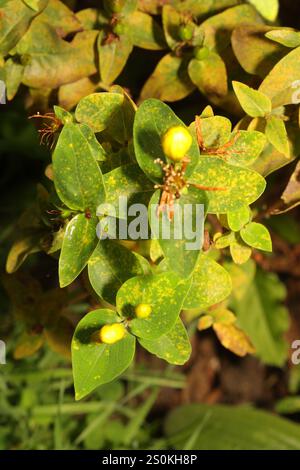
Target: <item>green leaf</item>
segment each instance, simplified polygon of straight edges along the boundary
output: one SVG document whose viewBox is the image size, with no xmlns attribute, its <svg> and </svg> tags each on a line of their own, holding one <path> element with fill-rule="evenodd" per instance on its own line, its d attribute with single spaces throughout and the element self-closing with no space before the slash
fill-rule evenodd
<svg viewBox="0 0 300 470">
<path fill-rule="evenodd" d="M 119 93 L 114 93 L 104 92 L 102 93 L 94 93 L 81 99 L 76 107 L 75 114 L 77 121 L 88 124 L 91 129 L 95 132 L 99 132 L 110 126 L 111 121 L 120 110 L 124 100 L 124 96 Z"/>
<path fill-rule="evenodd" d="M 219 148 L 230 140 L 231 130 L 231 122 L 228 118 L 221 116 L 213 116 L 209 117 L 201 118 L 200 123 L 203 142 L 205 147 L 210 148 Z M 190 128 L 194 131 L 195 127 L 195 123 L 190 124 Z"/>
<path fill-rule="evenodd" d="M 180 279 L 175 273 L 168 272 L 163 274 L 139 276 L 129 279 L 122 286 L 118 292 L 117 297 L 117 309 L 120 314 L 128 319 L 130 331 L 138 337 L 151 340 L 155 340 L 171 330 L 175 324 L 179 316 L 188 287 L 188 281 Z M 145 319 L 134 318 L 134 308 L 141 303 L 151 304 L 152 310 L 151 314 Z"/>
<path fill-rule="evenodd" d="M 203 404 L 188 404 L 174 409 L 167 418 L 165 425 L 165 431 L 169 441 L 169 445 L 176 449 L 193 450 L 291 450 L 300 450 L 300 426 L 287 420 L 278 417 L 273 414 L 254 409 L 248 406 L 211 405 Z"/>
<path fill-rule="evenodd" d="M 79 125 L 70 123 L 65 125 L 60 134 L 53 156 L 53 161 L 54 181 L 56 190 L 60 198 L 66 205 L 72 209 L 83 211 L 88 210 L 93 211 L 105 198 L 105 192 L 102 175 L 89 141 Z"/>
<path fill-rule="evenodd" d="M 265 134 L 270 143 L 281 153 L 285 155 L 288 159 L 290 155 L 289 141 L 288 138 L 285 125 L 281 118 L 273 115 L 267 119 Z"/>
<path fill-rule="evenodd" d="M 222 301 L 229 296 L 232 288 L 231 279 L 227 271 L 222 266 L 205 254 L 201 254 L 192 275 L 192 282 L 187 295 L 184 301 L 183 308 L 186 309 L 193 309 L 195 308 L 204 310 L 208 307 L 218 303 Z"/>
<path fill-rule="evenodd" d="M 257 10 L 261 15 L 262 17 L 271 22 L 273 22 L 276 20 L 279 10 L 279 0 L 264 0 L 263 2 L 260 0 L 248 0 L 248 3 L 252 4 Z"/>
<path fill-rule="evenodd" d="M 29 26 L 31 21 L 37 13 L 20 0 L 2 0 L 0 7 L 0 54 L 4 56 L 15 46 L 25 33 Z"/>
<path fill-rule="evenodd" d="M 166 45 L 162 29 L 152 16 L 145 13 L 136 10 L 133 14 L 129 15 L 126 19 L 126 24 L 128 25 L 129 29 L 128 33 L 131 39 L 132 43 L 136 46 L 144 49 L 153 50 L 158 50 L 166 48 Z"/>
<path fill-rule="evenodd" d="M 263 117 L 271 112 L 272 104 L 271 106 L 271 101 L 267 96 L 260 92 L 251 88 L 244 84 L 239 82 L 233 81 L 232 83 L 234 91 L 241 105 L 244 110 L 249 116 L 256 117 Z"/>
<path fill-rule="evenodd" d="M 219 236 L 215 238 L 215 247 L 218 249 L 223 249 L 229 247 L 232 242 L 234 241 L 235 237 L 234 233 L 233 232 L 229 232 L 222 236 Z"/>
<path fill-rule="evenodd" d="M 294 48 L 300 46 L 300 33 L 298 32 L 287 29 L 277 29 L 269 31 L 264 35 L 269 39 L 285 46 L 288 47 Z"/>
<path fill-rule="evenodd" d="M 98 240 L 96 234 L 96 227 L 98 220 L 96 217 L 89 219 L 83 214 L 78 214 L 68 223 L 64 237 L 59 260 L 59 276 L 60 286 L 64 287 L 72 283 L 84 268 L 93 252 L 97 244 Z"/>
<path fill-rule="evenodd" d="M 235 28 L 232 34 L 231 41 L 234 54 L 245 71 L 251 74 L 259 75 L 263 79 L 280 59 L 286 55 L 286 49 L 278 44 L 270 41 L 265 36 L 267 32 L 267 35 L 271 28 L 270 26 L 256 24 L 244 24 Z"/>
<path fill-rule="evenodd" d="M 79 128 L 81 132 L 85 138 L 89 146 L 89 150 L 90 152 L 93 156 L 95 160 L 102 162 L 106 160 L 106 153 L 104 149 L 100 143 L 98 141 L 94 133 L 87 124 L 79 124 Z"/>
<path fill-rule="evenodd" d="M 198 164 L 193 173 L 189 178 L 189 182 L 210 187 L 224 188 L 224 190 L 220 190 L 200 191 L 204 192 L 208 202 L 208 213 L 224 213 L 232 210 L 236 210 L 246 204 L 250 204 L 256 200 L 263 193 L 266 184 L 264 179 L 257 173 L 250 170 L 227 164 L 220 159 L 212 156 L 201 156 Z"/>
<path fill-rule="evenodd" d="M 141 170 L 137 164 L 128 164 L 119 167 L 104 175 L 104 180 L 107 193 L 106 196 L 106 203 L 114 206 L 116 211 L 116 215 L 121 218 L 126 218 L 127 214 L 127 211 L 125 207 L 119 207 L 119 197 L 126 197 L 127 199 L 128 206 L 137 203 L 148 205 L 148 203 L 154 190 L 153 184 Z"/>
<path fill-rule="evenodd" d="M 157 208 L 160 198 L 160 191 L 156 191 L 151 199 L 149 206 L 149 216 L 152 235 L 159 243 L 167 264 L 169 268 L 183 277 L 188 277 L 195 268 L 203 242 L 204 218 L 206 203 L 206 199 L 202 192 L 190 187 L 188 192 L 180 196 L 175 207 L 174 221 L 170 222 L 165 211 L 158 219 L 157 212 Z M 201 213 L 201 206 L 198 214 L 196 204 L 203 205 L 203 213 Z"/>
<path fill-rule="evenodd" d="M 297 47 L 290 52 L 275 65 L 260 85 L 259 90 L 266 95 L 272 100 L 273 106 L 275 108 L 282 105 L 293 104 L 298 104 L 300 101 L 300 86 L 299 82 L 300 70 L 300 47 Z"/>
<path fill-rule="evenodd" d="M 226 161 L 231 164 L 236 165 L 245 166 L 249 166 L 253 164 L 258 158 L 262 152 L 264 148 L 266 143 L 266 139 L 265 135 L 261 132 L 253 130 L 243 131 L 245 130 L 238 130 L 240 131 L 235 131 L 231 134 L 229 142 L 233 142 L 228 148 L 225 154 Z"/>
<path fill-rule="evenodd" d="M 234 241 L 230 244 L 230 253 L 233 260 L 236 264 L 243 264 L 247 262 L 251 256 L 252 252 L 252 249 L 247 245 L 243 243 L 244 242 L 240 239 L 241 238 L 236 236 Z"/>
<path fill-rule="evenodd" d="M 87 395 L 97 387 L 113 380 L 125 370 L 132 361 L 135 351 L 135 337 L 127 333 L 122 340 L 110 345 L 92 341 L 92 334 L 98 330 L 104 325 L 121 321 L 114 311 L 106 309 L 98 309 L 87 314 L 78 324 L 75 331 L 72 342 L 72 360 L 76 401 Z"/>
<path fill-rule="evenodd" d="M 182 365 L 189 359 L 191 352 L 191 345 L 185 328 L 181 320 L 179 318 L 171 330 L 159 338 L 155 340 L 139 339 L 139 342 L 146 350 L 160 358 L 172 364 L 178 365 Z"/>
<path fill-rule="evenodd" d="M 272 243 L 271 238 L 269 232 L 267 228 L 261 224 L 255 222 L 251 222 L 241 229 L 240 234 L 244 242 L 249 245 L 257 249 L 268 251 L 272 251 Z"/>
<path fill-rule="evenodd" d="M 188 59 L 186 56 L 182 57 L 178 57 L 174 54 L 166 54 L 158 63 L 154 71 L 145 84 L 141 92 L 141 100 L 145 100 L 149 98 L 157 98 L 163 101 L 168 101 L 173 102 L 184 98 L 190 94 L 195 89 L 195 85 L 191 81 L 189 77 L 187 68 L 188 66 Z"/>
<path fill-rule="evenodd" d="M 292 414 L 299 413 L 300 411 L 300 396 L 289 396 L 283 398 L 276 403 L 275 408 L 276 412 L 280 414 Z"/>
<path fill-rule="evenodd" d="M 53 108 L 56 116 L 63 124 L 73 123 L 74 120 L 72 114 L 67 111 L 61 107 L 56 105 L 55 104 Z"/>
<path fill-rule="evenodd" d="M 180 125 L 184 127 L 184 124 L 167 105 L 156 99 L 149 99 L 141 104 L 137 111 L 134 124 L 134 148 L 137 161 L 141 168 L 150 179 L 155 182 L 161 182 L 162 174 L 162 169 L 154 160 L 158 158 L 166 161 L 161 144 L 161 139 L 165 132 L 171 127 Z M 193 135 L 193 142 L 186 156 L 191 160 L 185 174 L 190 175 L 198 161 L 199 157 L 199 150 L 196 140 Z"/>
<path fill-rule="evenodd" d="M 227 214 L 227 221 L 230 229 L 237 232 L 237 231 L 241 230 L 242 227 L 249 222 L 250 216 L 251 214 L 250 209 L 246 204 L 235 211 L 229 211 Z"/>
<path fill-rule="evenodd" d="M 113 39 L 112 41 L 106 42 L 103 34 L 99 34 L 97 43 L 98 47 L 99 61 L 99 67 L 101 79 L 104 84 L 109 84 L 113 83 L 120 74 L 124 67 L 132 50 L 133 46 L 130 38 L 126 35 L 121 35 Z"/>
<path fill-rule="evenodd" d="M 125 90 L 117 85 L 115 85 L 110 88 L 111 92 L 121 94 L 123 97 L 123 102 L 118 112 L 112 115 L 109 121 L 109 126 L 107 130 L 108 134 L 115 140 L 121 144 L 127 145 L 131 141 L 133 133 L 133 125 L 135 114 L 137 108 L 135 104 Z"/>
<path fill-rule="evenodd" d="M 209 97 L 212 95 L 217 95 L 218 97 L 222 97 L 226 95 L 228 90 L 227 87 L 227 74 L 225 65 L 221 57 L 216 53 L 207 49 L 206 55 L 201 60 L 193 59 L 189 62 L 188 71 L 189 75 L 192 81 L 203 94 Z"/>
<path fill-rule="evenodd" d="M 282 367 L 287 358 L 288 346 L 282 334 L 287 330 L 289 322 L 288 312 L 282 304 L 286 296 L 285 287 L 274 273 L 268 273 L 258 270 L 255 279 L 247 288 L 244 292 L 244 295 L 234 300 L 233 305 L 238 320 L 238 324 L 243 331 L 249 336 L 259 358 L 266 364 Z"/>
<path fill-rule="evenodd" d="M 97 294 L 106 301 L 114 305 L 117 292 L 123 283 L 132 277 L 144 274 L 149 274 L 149 264 L 144 258 L 136 253 L 130 251 L 114 240 L 101 240 L 98 244 L 88 262 L 88 271 L 90 283 Z"/>
</svg>

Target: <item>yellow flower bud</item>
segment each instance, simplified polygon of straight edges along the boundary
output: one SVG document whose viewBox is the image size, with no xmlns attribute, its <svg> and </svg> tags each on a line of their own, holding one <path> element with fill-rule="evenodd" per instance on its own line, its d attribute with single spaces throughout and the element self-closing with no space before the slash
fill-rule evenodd
<svg viewBox="0 0 300 470">
<path fill-rule="evenodd" d="M 109 324 L 102 327 L 99 332 L 99 337 L 102 343 L 109 344 L 113 344 L 120 340 L 125 336 L 126 330 L 125 326 L 121 323 L 112 323 L 114 324 Z"/>
<path fill-rule="evenodd" d="M 185 127 L 181 126 L 174 126 L 169 129 L 163 136 L 161 141 L 163 150 L 166 156 L 170 159 L 176 162 L 182 160 L 186 155 L 192 144 L 192 137 L 189 131 Z"/>
<path fill-rule="evenodd" d="M 140 303 L 142 304 L 138 304 L 135 308 L 135 314 L 137 318 L 143 319 L 149 317 L 152 311 L 152 308 L 150 304 Z"/>
</svg>

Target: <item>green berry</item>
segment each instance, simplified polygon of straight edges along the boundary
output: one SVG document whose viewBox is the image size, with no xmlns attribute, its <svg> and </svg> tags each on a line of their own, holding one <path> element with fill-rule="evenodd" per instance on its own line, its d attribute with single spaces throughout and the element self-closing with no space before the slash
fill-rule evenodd
<svg viewBox="0 0 300 470">
<path fill-rule="evenodd" d="M 192 24 L 182 24 L 179 28 L 179 36 L 182 41 L 187 41 L 191 40 L 193 36 L 194 28 Z"/>
<path fill-rule="evenodd" d="M 202 60 L 208 57 L 209 53 L 209 49 L 206 47 L 196 47 L 194 50 L 194 55 L 197 60 Z"/>
<path fill-rule="evenodd" d="M 120 23 L 117 23 L 113 28 L 114 35 L 115 34 L 119 36 L 124 34 L 126 29 L 124 24 Z"/>
<path fill-rule="evenodd" d="M 125 0 L 110 0 L 106 2 L 109 10 L 114 13 L 120 13 L 124 6 L 125 2 Z"/>
</svg>

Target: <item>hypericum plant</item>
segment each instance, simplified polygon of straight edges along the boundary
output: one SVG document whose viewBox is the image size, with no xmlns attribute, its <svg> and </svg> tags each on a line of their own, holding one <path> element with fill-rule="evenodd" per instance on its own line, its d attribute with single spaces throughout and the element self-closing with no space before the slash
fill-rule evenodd
<svg viewBox="0 0 300 470">
<path fill-rule="evenodd" d="M 53 149 L 52 164 L 46 168 L 49 189 L 39 187 L 37 205 L 28 209 L 19 222 L 16 240 L 8 256 L 7 270 L 14 273 L 30 253 L 42 250 L 59 259 L 59 281 L 62 288 L 71 285 L 85 268 L 99 308 L 87 313 L 77 325 L 72 342 L 73 369 L 77 400 L 84 397 L 97 386 L 112 380 L 123 372 L 133 360 L 136 342 L 151 353 L 173 364 L 183 364 L 189 359 L 191 346 L 182 318 L 187 321 L 199 317 L 198 329 L 213 328 L 223 345 L 241 356 L 255 352 L 265 363 L 280 366 L 286 359 L 287 347 L 282 334 L 287 329 L 287 314 L 281 303 L 286 293 L 275 275 L 263 273 L 255 267 L 256 250 L 271 251 L 272 245 L 268 229 L 260 223 L 261 205 L 249 208 L 265 191 L 265 176 L 289 163 L 299 155 L 299 108 L 300 50 L 298 32 L 264 24 L 253 6 L 234 1 L 200 2 L 172 2 L 162 8 L 164 35 L 173 51 L 160 61 L 168 66 L 155 72 L 142 90 L 142 98 L 152 95 L 137 108 L 127 91 L 116 85 L 110 86 L 125 65 L 132 44 L 151 49 L 165 47 L 161 29 L 153 16 L 161 12 L 160 2 L 105 2 L 105 9 L 86 9 L 74 14 L 60 2 L 17 2 L 13 0 L 2 7 L 1 52 L 6 59 L 4 68 L 9 97 L 13 96 L 20 82 L 30 87 L 32 98 L 47 105 L 51 90 L 58 88 L 58 102 L 66 107 L 54 106 L 54 114 L 37 115 L 45 120 L 45 129 L 40 129 L 42 137 Z M 25 339 L 20 339 L 17 358 L 29 354 L 27 347 L 34 332 L 34 352 L 46 339 L 55 350 L 68 349 L 70 323 L 63 309 L 69 298 L 40 310 L 30 304 L 25 314 Z M 138 203 L 159 208 L 155 214 L 149 209 L 149 223 L 156 237 L 148 241 L 99 239 L 96 232 L 109 230 L 109 221 L 123 221 L 127 215 L 119 204 L 119 196 L 126 196 L 129 206 Z M 194 89 L 187 72 L 209 99 L 231 111 L 242 108 L 246 114 L 233 129 L 229 118 L 217 115 L 209 105 L 187 127 L 162 100 L 180 99 Z M 201 222 L 194 212 L 189 213 L 189 222 L 205 237 L 197 249 L 186 249 L 190 239 L 176 237 L 172 204 L 176 201 L 182 208 L 189 204 L 203 204 L 205 220 Z M 298 165 L 275 211 L 284 211 L 299 204 Z M 155 221 L 164 217 L 166 202 L 169 206 L 171 236 L 167 240 Z M 20 27 L 12 35 L 9 11 L 21 16 Z M 269 21 L 275 20 L 274 11 L 261 11 Z M 24 297 L 13 299 L 18 314 Z M 93 93 L 99 85 L 99 71 L 105 92 Z M 188 6 L 199 10 L 190 17 L 184 14 Z M 61 324 L 67 325 L 66 334 L 59 334 Z M 42 289 L 36 302 L 45 302 Z M 259 78 L 263 79 L 258 88 L 252 86 Z M 115 215 L 111 214 L 105 207 L 115 207 Z M 228 83 L 224 63 L 230 73 Z M 258 1 L 247 1 L 258 7 Z M 98 53 L 95 61 L 95 41 Z"/>
<path fill-rule="evenodd" d="M 29 252 L 35 251 L 43 241 L 45 250 L 51 253 L 59 251 L 59 279 L 61 287 L 69 286 L 87 266 L 91 285 L 105 307 L 87 313 L 77 325 L 72 342 L 73 369 L 77 400 L 82 398 L 96 387 L 112 380 L 124 371 L 133 360 L 136 340 L 145 349 L 172 364 L 183 364 L 189 357 L 191 348 L 187 333 L 179 316 L 182 310 L 193 316 L 200 315 L 199 329 L 212 326 L 224 345 L 240 355 L 254 351 L 255 339 L 250 333 L 251 341 L 237 323 L 227 299 L 231 291 L 234 274 L 229 264 L 225 270 L 220 263 L 219 253 L 228 247 L 234 263 L 247 266 L 253 248 L 271 252 L 272 246 L 268 230 L 253 219 L 254 215 L 249 206 L 258 199 L 265 189 L 265 180 L 253 167 L 262 157 L 266 144 L 266 136 L 259 130 L 231 130 L 231 122 L 226 118 L 214 115 L 210 106 L 187 127 L 165 103 L 155 99 L 145 100 L 138 109 L 119 86 L 109 92 L 95 93 L 80 100 L 73 115 L 55 106 L 54 150 L 52 166 L 47 169 L 47 174 L 54 183 L 52 195 L 46 197 L 50 216 L 26 232 L 26 239 L 13 247 L 8 259 L 8 269 L 13 271 Z M 118 206 L 119 196 L 126 196 L 129 203 L 158 204 L 165 190 L 166 166 L 173 174 L 171 194 L 176 194 L 178 204 L 203 204 L 211 242 L 192 250 L 186 249 L 187 238 L 177 239 L 172 231 L 169 239 L 164 239 L 159 231 L 150 242 L 140 242 L 132 248 L 129 241 L 99 240 L 96 231 L 99 220 L 103 223 L 111 215 L 99 210 L 105 202 L 116 206 L 118 219 L 125 217 Z M 264 94 L 239 83 L 233 84 L 242 106 L 251 114 L 267 120 L 280 119 L 271 109 L 271 100 Z M 213 228 L 211 217 L 227 230 L 223 234 Z M 153 216 L 150 212 L 149 223 L 155 226 L 153 218 L 162 217 L 164 207 Z M 52 239 L 45 241 L 45 233 L 52 231 Z M 191 216 L 194 227 L 196 214 L 192 212 Z"/>
</svg>

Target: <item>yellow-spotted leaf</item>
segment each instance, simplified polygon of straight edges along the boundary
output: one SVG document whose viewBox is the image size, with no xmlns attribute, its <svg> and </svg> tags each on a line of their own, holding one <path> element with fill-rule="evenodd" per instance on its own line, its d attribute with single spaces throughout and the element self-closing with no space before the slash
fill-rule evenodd
<svg viewBox="0 0 300 470">
<path fill-rule="evenodd" d="M 272 241 L 268 230 L 264 225 L 255 222 L 251 222 L 241 229 L 240 233 L 241 237 L 245 243 L 254 248 L 266 251 L 272 251 Z"/>
<path fill-rule="evenodd" d="M 193 272 L 191 285 L 183 304 L 184 309 L 192 309 L 196 308 L 203 309 L 220 302 L 229 296 L 232 288 L 231 279 L 229 274 L 222 266 L 205 254 L 201 254 L 197 262 L 197 264 Z"/>
<path fill-rule="evenodd" d="M 151 340 L 143 338 L 139 338 L 139 342 L 146 350 L 160 358 L 171 364 L 180 365 L 184 364 L 189 359 L 191 352 L 191 346 L 187 332 L 182 321 L 178 319 L 172 329 L 155 340 Z"/>
<path fill-rule="evenodd" d="M 250 204 L 256 200 L 263 193 L 266 184 L 264 178 L 254 171 L 236 166 L 229 165 L 220 159 L 212 156 L 202 156 L 199 160 L 198 164 L 193 173 L 189 178 L 190 184 L 200 185 L 211 188 L 213 190 L 198 190 L 204 192 L 208 201 L 208 213 L 224 213 L 232 210 L 236 210 L 246 204 Z"/>
<path fill-rule="evenodd" d="M 82 123 L 86 123 L 95 132 L 99 132 L 110 126 L 111 121 L 120 110 L 123 104 L 124 96 L 119 93 L 114 93 L 107 92 L 103 93 L 94 93 L 81 99 L 78 104 L 75 111 L 76 120 Z"/>
<path fill-rule="evenodd" d="M 189 280 L 184 280 L 174 273 L 170 272 L 160 274 L 140 276 L 129 279 L 122 286 L 118 292 L 117 297 L 117 309 L 119 313 L 129 321 L 129 329 L 135 335 L 141 338 L 149 340 L 155 340 L 171 330 L 178 319 L 189 284 Z M 143 319 L 135 317 L 135 307 L 139 304 L 149 304 L 152 310 L 149 316 Z"/>
<path fill-rule="evenodd" d="M 255 90 L 244 84 L 236 81 L 233 81 L 232 83 L 234 91 L 241 105 L 244 110 L 249 116 L 256 117 L 263 117 L 267 115 L 271 112 L 272 106 L 270 98 L 259 91 Z"/>
<path fill-rule="evenodd" d="M 54 181 L 57 193 L 62 201 L 71 209 L 83 211 L 87 210 L 92 211 L 105 200 L 105 192 L 102 174 L 95 157 L 95 142 L 90 139 L 90 134 L 89 130 L 76 124 L 70 123 L 65 125 L 60 134 L 53 156 L 53 161 Z M 99 151 L 99 159 L 102 157 Z"/>
<path fill-rule="evenodd" d="M 149 273 L 150 267 L 146 259 L 136 253 L 132 252 L 114 240 L 101 240 L 98 244 L 89 260 L 88 265 L 89 280 L 96 293 L 103 299 L 111 304 L 115 304 L 116 294 L 121 285 L 130 278 L 136 276 Z"/>
<path fill-rule="evenodd" d="M 75 280 L 86 265 L 96 246 L 98 241 L 96 231 L 98 219 L 94 216 L 87 218 L 85 214 L 78 214 L 68 223 L 64 237 L 59 260 L 59 279 L 61 287 L 65 287 Z"/>
<path fill-rule="evenodd" d="M 123 339 L 112 344 L 105 344 L 95 339 L 95 333 L 101 329 L 104 325 L 121 322 L 121 320 L 116 313 L 111 310 L 105 309 L 100 309 L 88 313 L 78 324 L 75 331 L 72 342 L 72 361 L 76 401 L 87 395 L 99 386 L 111 381 L 121 374 L 131 363 L 135 352 L 135 338 L 128 331 L 125 335 Z"/>
<path fill-rule="evenodd" d="M 268 118 L 265 130 L 265 134 L 268 140 L 279 152 L 283 154 L 288 158 L 290 157 L 290 153 L 289 142 L 287 133 L 285 125 L 281 118 L 273 115 Z"/>
</svg>

